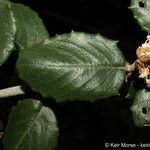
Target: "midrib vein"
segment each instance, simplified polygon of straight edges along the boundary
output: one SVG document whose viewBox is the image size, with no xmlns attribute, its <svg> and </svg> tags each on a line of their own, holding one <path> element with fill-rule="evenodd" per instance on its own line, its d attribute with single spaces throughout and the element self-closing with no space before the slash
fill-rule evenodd
<svg viewBox="0 0 150 150">
<path fill-rule="evenodd" d="M 19 142 L 18 143 L 15 149 L 16 150 L 18 150 L 19 147 L 27 134 L 34 124 L 38 117 L 43 107 L 41 106 L 40 110 L 37 115 L 34 119 L 30 127 L 25 130 L 23 135 Z"/>
<path fill-rule="evenodd" d="M 93 69 L 91 68 L 102 69 L 108 69 L 121 70 L 125 70 L 125 66 L 108 66 L 94 65 L 55 65 L 49 66 L 49 65 L 45 67 L 42 68 L 77 68 L 90 69 L 90 68 Z"/>
<path fill-rule="evenodd" d="M 85 69 L 91 69 L 89 68 L 94 69 L 92 68 L 101 69 L 108 69 L 121 70 L 125 70 L 125 65 L 123 66 L 124 65 L 116 66 L 114 64 L 114 66 L 99 64 L 65 64 L 61 63 L 63 64 L 58 63 L 60 64 L 56 63 L 52 64 L 51 62 L 50 64 L 44 63 L 31 63 L 29 64 L 23 64 L 26 66 L 30 66 L 34 68 L 45 69 L 52 69 L 50 68 L 54 69 L 59 68 L 57 69 L 62 68 L 76 68 L 80 69 L 78 68 Z"/>
</svg>

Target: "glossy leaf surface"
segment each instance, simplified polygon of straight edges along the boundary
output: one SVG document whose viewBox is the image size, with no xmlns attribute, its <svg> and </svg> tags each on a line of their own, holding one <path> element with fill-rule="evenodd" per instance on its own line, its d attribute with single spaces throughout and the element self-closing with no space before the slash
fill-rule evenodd
<svg viewBox="0 0 150 150">
<path fill-rule="evenodd" d="M 13 50 L 14 48 L 14 41 L 15 37 L 16 29 L 15 21 L 13 13 L 10 10 L 10 4 L 6 2 L 8 1 L 1 0 L 0 3 L 0 65 L 1 65 L 6 61 Z"/>
<path fill-rule="evenodd" d="M 134 102 L 131 108 L 131 109 L 133 116 L 134 124 L 137 126 L 142 127 L 150 125 L 150 91 L 149 91 L 145 89 L 141 90 L 136 94 Z"/>
<path fill-rule="evenodd" d="M 41 19 L 39 18 L 38 14 L 28 7 L 21 4 L 13 3 L 11 3 L 11 10 L 15 17 L 17 29 L 16 38 L 15 40 L 17 44 L 23 48 L 27 48 L 31 46 L 32 45 L 42 42 L 49 37 L 48 33 Z"/>
<path fill-rule="evenodd" d="M 19 74 L 20 78 L 27 82 L 30 87 L 35 91 L 41 93 L 45 97 L 53 97 L 59 102 L 67 100 L 88 100 L 93 101 L 100 98 L 105 98 L 116 95 L 119 95 L 119 91 L 124 81 L 125 77 L 125 73 L 124 69 L 125 63 L 124 57 L 116 45 L 116 41 L 113 41 L 103 37 L 100 35 L 93 35 L 82 33 L 77 33 L 73 32 L 70 34 L 66 34 L 55 37 L 45 41 L 45 43 L 36 45 L 26 50 L 20 52 L 19 59 L 17 63 L 17 67 Z"/>
<path fill-rule="evenodd" d="M 10 114 L 8 123 L 4 136 L 4 146 L 5 150 L 54 150 L 57 144 L 58 136 L 58 128 L 56 118 L 53 112 L 50 108 L 44 107 L 39 101 L 31 99 L 27 99 L 19 102 L 17 106 L 13 109 L 11 114 Z"/>
<path fill-rule="evenodd" d="M 150 1 L 148 0 L 133 0 L 131 1 L 131 5 L 130 7 L 132 11 L 135 18 L 141 27 L 143 29 L 149 33 L 150 33 L 150 16 L 149 18 L 150 10 Z"/>
</svg>

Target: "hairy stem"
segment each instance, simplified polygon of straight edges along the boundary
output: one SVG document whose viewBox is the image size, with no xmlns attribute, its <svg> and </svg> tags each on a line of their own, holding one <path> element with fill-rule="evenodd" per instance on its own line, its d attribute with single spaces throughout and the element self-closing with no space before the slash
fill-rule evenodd
<svg viewBox="0 0 150 150">
<path fill-rule="evenodd" d="M 125 71 L 128 72 L 133 72 L 134 71 L 136 67 L 136 63 L 135 62 L 132 64 L 128 64 L 130 63 L 126 62 Z"/>
<path fill-rule="evenodd" d="M 21 88 L 21 86 L 13 86 L 15 87 L 10 87 L 5 89 L 1 89 L 0 92 L 0 98 L 4 98 L 12 96 L 20 95 L 25 93 Z"/>
</svg>

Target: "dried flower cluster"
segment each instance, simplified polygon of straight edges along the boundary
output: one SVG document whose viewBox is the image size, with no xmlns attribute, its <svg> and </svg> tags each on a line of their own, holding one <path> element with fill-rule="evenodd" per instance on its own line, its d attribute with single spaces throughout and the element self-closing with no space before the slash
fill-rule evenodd
<svg viewBox="0 0 150 150">
<path fill-rule="evenodd" d="M 138 58 L 136 62 L 136 67 L 138 68 L 140 76 L 139 74 L 139 77 L 144 79 L 145 83 L 150 84 L 150 34 L 149 36 L 148 34 L 147 39 L 144 44 L 143 43 L 141 47 L 140 45 L 137 49 L 136 53 Z"/>
</svg>

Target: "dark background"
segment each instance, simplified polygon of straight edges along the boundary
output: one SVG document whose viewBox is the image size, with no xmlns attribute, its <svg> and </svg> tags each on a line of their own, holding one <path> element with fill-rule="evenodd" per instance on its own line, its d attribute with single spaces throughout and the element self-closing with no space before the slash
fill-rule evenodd
<svg viewBox="0 0 150 150">
<path fill-rule="evenodd" d="M 136 59 L 135 51 L 138 46 L 145 41 L 147 33 L 141 30 L 141 29 L 133 17 L 132 12 L 128 8 L 130 5 L 130 0 L 93 0 L 89 1 L 85 0 L 13 0 L 14 2 L 18 2 L 26 5 L 36 11 L 43 20 L 45 25 L 51 36 L 55 36 L 57 34 L 68 33 L 72 31 L 80 31 L 90 33 L 100 33 L 105 36 L 114 40 L 120 40 L 118 45 L 124 54 L 127 60 L 131 63 Z M 150 142 L 150 127 L 142 128 L 138 128 L 133 125 L 132 115 L 130 111 L 130 107 L 132 104 L 132 100 L 121 97 L 113 97 L 109 99 L 101 100 L 92 103 L 86 102 L 68 102 L 61 104 L 56 104 L 52 101 L 44 100 L 44 104 L 52 107 L 57 115 L 59 127 L 60 127 L 60 135 L 57 150 L 99 150 L 103 148 L 105 142 L 111 142 L 118 143 L 122 142 L 131 143 L 143 143 Z M 0 103 L 0 117 L 6 124 L 11 107 L 17 103 L 18 97 L 7 99 L 7 103 L 2 101 Z M 18 80 L 8 76 L 12 71 L 7 69 L 11 65 L 5 64 L 2 69 L 4 74 L 7 74 L 2 82 L 2 83 L 7 81 L 9 86 L 17 84 Z M 35 97 L 29 91 L 28 96 Z M 14 60 L 10 59 L 9 63 Z M 14 55 L 10 57 L 14 59 Z"/>
</svg>

